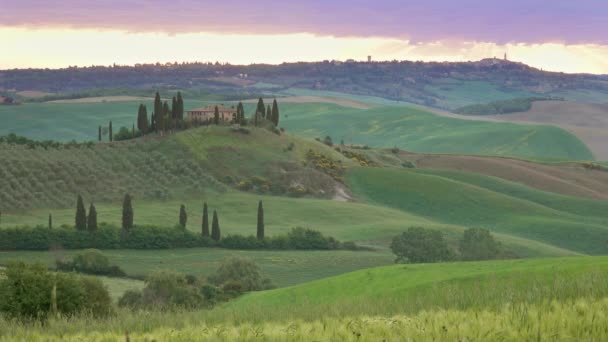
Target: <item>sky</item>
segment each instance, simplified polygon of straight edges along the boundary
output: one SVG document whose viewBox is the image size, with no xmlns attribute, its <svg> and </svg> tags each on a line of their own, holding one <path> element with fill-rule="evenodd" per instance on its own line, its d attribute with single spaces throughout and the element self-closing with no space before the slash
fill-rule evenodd
<svg viewBox="0 0 608 342">
<path fill-rule="evenodd" d="M 508 55 L 509 59 L 552 71 L 598 73 L 608 74 L 608 0 L 415 0 L 310 0 L 304 1 L 278 0 L 175 0 L 171 1 L 149 0 L 105 0 L 87 1 L 65 0 L 2 0 L 0 6 L 0 39 L 5 53 L 0 53 L 0 69 L 36 67 L 60 68 L 75 65 L 79 66 L 184 61 L 216 61 L 237 64 L 356 59 L 363 60 L 369 55 L 378 60 L 466 61 Z"/>
</svg>

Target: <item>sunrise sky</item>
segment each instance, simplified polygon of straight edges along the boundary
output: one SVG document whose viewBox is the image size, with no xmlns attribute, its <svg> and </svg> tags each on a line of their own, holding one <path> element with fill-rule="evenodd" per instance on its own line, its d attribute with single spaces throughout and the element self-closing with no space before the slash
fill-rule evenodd
<svg viewBox="0 0 608 342">
<path fill-rule="evenodd" d="M 78 66 L 183 61 L 217 61 L 237 64 L 354 59 L 362 60 L 371 54 L 375 60 L 467 61 L 508 54 L 511 60 L 523 62 L 546 70 L 570 72 L 608 73 L 608 0 L 511 0 L 507 1 L 479 0 L 426 0 L 422 1 L 392 0 L 310 0 L 304 1 L 248 0 L 197 1 L 191 0 L 161 1 L 157 0 L 117 1 L 110 0 L 88 1 L 65 0 L 61 1 L 20 0 L 3 2 L 0 11 L 0 38 L 3 48 L 0 54 L 0 69 L 35 67 L 59 68 L 74 65 Z"/>
</svg>

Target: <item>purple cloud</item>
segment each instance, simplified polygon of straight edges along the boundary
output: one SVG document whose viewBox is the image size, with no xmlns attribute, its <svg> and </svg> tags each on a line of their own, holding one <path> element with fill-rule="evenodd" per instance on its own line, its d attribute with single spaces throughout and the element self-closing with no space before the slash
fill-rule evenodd
<svg viewBox="0 0 608 342">
<path fill-rule="evenodd" d="M 174 33 L 210 31 L 232 33 L 296 33 L 305 32 L 323 35 L 350 36 L 376 36 L 409 39 L 416 41 L 457 40 L 471 40 L 501 43 L 512 42 L 531 43 L 553 41 L 569 43 L 589 43 L 608 44 L 608 0 L 431 0 L 418 1 L 396 0 L 310 0 L 304 1 L 278 0 L 231 0 L 213 1 L 180 0 L 170 1 L 148 0 L 123 1 L 109 0 L 90 1 L 68 0 L 61 1 L 19 0 L 7 2 L 0 7 L 0 26 L 46 27 L 51 26 L 66 26 L 78 28 L 110 28 L 134 31 L 150 31 Z"/>
</svg>

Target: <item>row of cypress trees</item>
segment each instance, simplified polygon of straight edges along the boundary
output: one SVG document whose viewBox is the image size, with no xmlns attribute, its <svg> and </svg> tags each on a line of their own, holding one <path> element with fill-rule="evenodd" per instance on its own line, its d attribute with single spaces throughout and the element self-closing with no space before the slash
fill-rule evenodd
<svg viewBox="0 0 608 342">
<path fill-rule="evenodd" d="M 214 210 L 212 219 L 211 232 L 209 229 L 209 221 L 208 206 L 206 202 L 203 205 L 201 233 L 203 237 L 209 237 L 214 240 L 217 241 L 221 240 L 221 234 L 217 210 Z M 257 238 L 261 240 L 264 239 L 264 210 L 262 201 L 260 200 L 258 205 L 257 226 Z M 184 205 L 182 204 L 180 208 L 179 221 L 180 226 L 185 229 L 187 222 L 187 213 Z"/>
<path fill-rule="evenodd" d="M 274 104 L 266 106 L 264 103 L 263 98 L 259 98 L 254 119 L 254 125 L 257 126 L 258 124 L 259 118 L 265 119 L 271 122 L 278 127 L 280 113 L 279 112 L 278 104 L 275 98 L 272 103 Z M 238 113 L 238 107 L 237 110 Z"/>
<path fill-rule="evenodd" d="M 82 196 L 78 195 L 76 204 L 75 227 L 78 230 L 96 231 L 98 227 L 97 220 L 97 212 L 93 203 L 90 204 L 88 216 L 87 214 Z M 123 200 L 122 211 L 122 229 L 129 231 L 133 226 L 133 215 L 132 200 L 130 195 L 126 194 Z M 49 213 L 49 228 L 52 228 L 52 217 Z"/>
<path fill-rule="evenodd" d="M 88 216 L 87 214 L 82 196 L 78 195 L 77 199 L 75 221 L 75 228 L 78 230 L 96 231 L 98 227 L 97 222 L 97 212 L 93 203 L 90 204 Z M 208 206 L 205 201 L 203 208 L 201 234 L 205 237 L 209 237 L 216 241 L 221 241 L 221 234 L 218 214 L 216 209 L 213 212 L 211 231 L 209 229 L 209 223 Z M 126 194 L 123 200 L 122 209 L 122 229 L 127 231 L 133 228 L 133 215 L 132 200 L 130 195 Z M 256 235 L 258 239 L 263 240 L 265 235 L 264 213 L 263 202 L 260 200 L 258 204 L 257 221 L 257 228 Z M 185 206 L 182 204 L 180 207 L 179 218 L 179 225 L 185 229 L 187 222 L 187 214 Z M 52 218 L 49 214 L 49 228 L 52 228 Z"/>
</svg>

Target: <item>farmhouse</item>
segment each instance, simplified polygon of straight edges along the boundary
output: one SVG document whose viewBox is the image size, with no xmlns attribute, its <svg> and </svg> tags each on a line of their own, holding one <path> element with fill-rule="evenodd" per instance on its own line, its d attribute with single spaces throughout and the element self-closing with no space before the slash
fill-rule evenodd
<svg viewBox="0 0 608 342">
<path fill-rule="evenodd" d="M 216 106 L 214 105 L 210 105 L 192 109 L 187 111 L 187 120 L 190 121 L 204 122 L 213 120 Z M 222 105 L 218 105 L 219 117 L 220 121 L 227 122 L 232 121 L 236 116 L 237 110 L 233 107 L 228 108 Z"/>
</svg>

